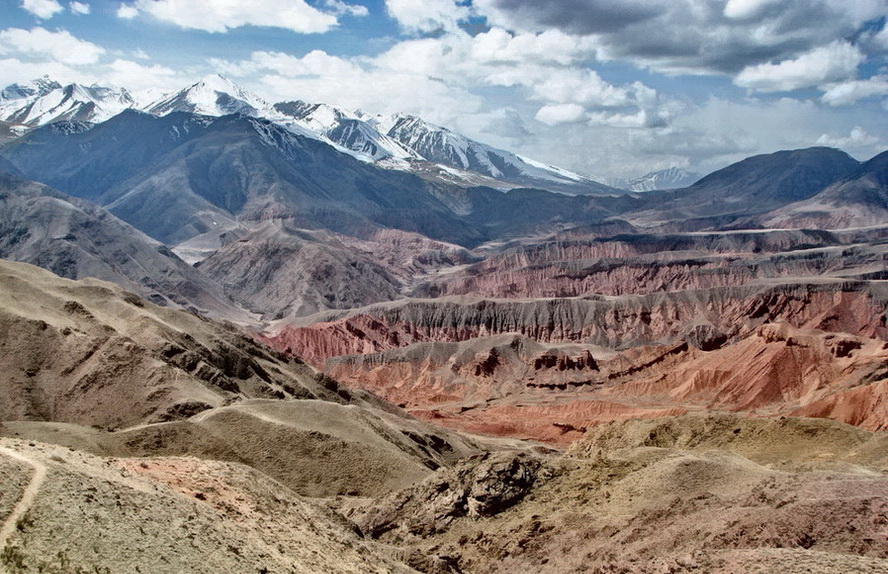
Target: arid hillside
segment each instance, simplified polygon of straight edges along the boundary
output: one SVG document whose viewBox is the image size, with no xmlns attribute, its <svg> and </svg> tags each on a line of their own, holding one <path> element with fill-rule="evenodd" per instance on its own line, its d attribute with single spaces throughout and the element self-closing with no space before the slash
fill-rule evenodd
<svg viewBox="0 0 888 574">
<path fill-rule="evenodd" d="M 350 514 L 370 538 L 408 547 L 420 554 L 436 553 L 426 572 L 624 572 L 628 573 L 693 572 L 809 572 L 823 574 L 838 572 L 877 573 L 888 567 L 888 496 L 886 438 L 837 423 L 804 419 L 757 420 L 734 416 L 689 416 L 607 424 L 574 445 L 563 458 L 509 453 L 475 457 L 412 488 L 350 510 Z"/>
</svg>

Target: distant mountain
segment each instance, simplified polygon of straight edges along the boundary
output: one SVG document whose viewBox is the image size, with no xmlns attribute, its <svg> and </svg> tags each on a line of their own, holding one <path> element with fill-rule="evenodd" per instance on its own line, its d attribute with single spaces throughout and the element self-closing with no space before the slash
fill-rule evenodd
<svg viewBox="0 0 888 574">
<path fill-rule="evenodd" d="M 392 227 L 455 243 L 475 244 L 485 237 L 453 213 L 424 180 L 407 172 L 382 169 L 344 154 L 324 143 L 297 134 L 268 120 L 237 115 L 216 118 L 179 112 L 160 117 L 129 110 L 86 131 L 67 130 L 70 124 L 58 123 L 35 130 L 3 148 L 2 153 L 29 177 L 99 204 L 156 239 L 174 245 L 203 234 L 219 234 L 270 219 L 286 219 L 291 227 L 320 228 L 357 236 Z"/>
<path fill-rule="evenodd" d="M 883 152 L 863 164 L 847 178 L 835 183 L 811 198 L 788 205 L 763 218 L 763 224 L 771 226 L 821 228 L 832 229 L 869 226 L 885 223 L 888 219 L 888 152 Z"/>
<path fill-rule="evenodd" d="M 324 104 L 311 104 L 300 101 L 276 103 L 273 108 L 288 119 L 284 125 L 300 127 L 308 133 L 322 135 L 325 140 L 357 155 L 375 161 L 390 159 L 423 159 L 420 155 L 377 130 L 374 125 L 358 115 Z"/>
<path fill-rule="evenodd" d="M 163 305 L 173 304 L 238 321 L 248 321 L 250 317 L 234 305 L 218 285 L 181 260 L 167 248 L 100 208 L 85 201 L 66 196 L 43 185 L 0 172 L 0 257 L 38 265 L 70 280 L 91 277 L 112 281 Z"/>
<path fill-rule="evenodd" d="M 231 114 L 240 114 L 250 116 L 256 116 L 265 115 L 270 109 L 270 105 L 257 96 L 243 89 L 233 82 L 219 75 L 210 75 L 191 85 L 173 94 L 164 96 L 159 100 L 148 104 L 143 110 L 154 115 L 165 115 L 175 112 L 185 112 L 213 116 L 219 116 Z"/>
<path fill-rule="evenodd" d="M 62 120 L 93 122 L 105 121 L 124 110 L 134 106 L 135 102 L 127 90 L 112 86 L 71 84 L 64 86 L 47 78 L 9 86 L 0 93 L 0 120 L 13 124 L 35 127 Z"/>
<path fill-rule="evenodd" d="M 641 192 L 681 188 L 690 186 L 701 178 L 701 175 L 695 172 L 690 172 L 681 168 L 675 167 L 671 167 L 666 169 L 650 172 L 640 177 L 628 180 L 614 180 L 609 183 L 615 187 L 632 191 Z"/>
<path fill-rule="evenodd" d="M 373 256 L 337 243 L 327 232 L 314 232 L 289 230 L 280 222 L 269 222 L 225 245 L 197 264 L 199 271 L 222 285 L 230 296 L 266 319 L 276 320 L 308 315 L 327 309 L 346 309 L 399 298 L 401 285 Z"/>
<path fill-rule="evenodd" d="M 534 187 L 572 194 L 601 193 L 620 193 L 615 189 L 578 174 L 549 165 L 480 143 L 442 127 L 430 123 L 414 116 L 398 114 L 391 116 L 378 116 L 371 121 L 377 129 L 402 145 L 412 150 L 429 162 L 477 173 L 522 187 Z"/>
<path fill-rule="evenodd" d="M 63 86 L 47 77 L 24 83 L 10 85 L 0 93 L 0 121 L 31 128 L 65 120 L 95 123 L 104 121 L 128 108 L 160 116 L 182 112 L 218 117 L 233 114 L 265 118 L 285 127 L 296 134 L 319 140 L 368 163 L 374 162 L 385 168 L 413 172 L 434 183 L 454 184 L 466 186 L 485 185 L 504 188 L 533 187 L 570 194 L 619 193 L 615 189 L 583 176 L 480 143 L 416 117 L 399 114 L 391 116 L 372 116 L 362 112 L 350 112 L 321 103 L 308 103 L 297 100 L 270 104 L 226 78 L 214 74 L 172 94 L 158 94 L 156 89 L 133 95 L 122 89 L 95 85 L 86 87 L 75 84 Z"/>
<path fill-rule="evenodd" d="M 804 149 L 778 152 L 754 156 L 728 166 L 701 179 L 687 188 L 669 191 L 648 192 L 643 199 L 643 208 L 628 218 L 631 223 L 642 225 L 699 218 L 721 218 L 723 223 L 728 219 L 765 213 L 791 203 L 812 197 L 828 186 L 848 176 L 859 168 L 860 164 L 846 153 L 832 148 L 815 147 Z"/>
<path fill-rule="evenodd" d="M 44 96 L 54 90 L 62 88 L 61 84 L 53 80 L 47 76 L 42 76 L 44 77 L 28 81 L 9 85 L 0 92 L 0 100 L 6 101 L 11 100 L 19 100 Z"/>
</svg>

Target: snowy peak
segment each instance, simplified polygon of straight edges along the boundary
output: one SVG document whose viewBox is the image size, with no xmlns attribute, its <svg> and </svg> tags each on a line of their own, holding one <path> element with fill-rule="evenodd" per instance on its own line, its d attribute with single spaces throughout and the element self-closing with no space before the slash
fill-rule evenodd
<svg viewBox="0 0 888 574">
<path fill-rule="evenodd" d="M 277 103 L 273 106 L 275 110 L 288 117 L 304 123 L 306 127 L 321 132 L 335 127 L 342 121 L 359 119 L 357 116 L 335 107 L 324 104 L 312 104 L 300 100 Z"/>
<path fill-rule="evenodd" d="M 16 100 L 39 97 L 45 95 L 53 90 L 62 88 L 61 84 L 49 78 L 49 76 L 42 76 L 44 77 L 26 82 L 12 84 L 0 91 L 0 102 L 11 100 Z"/>
<path fill-rule="evenodd" d="M 384 129 L 388 127 L 385 135 L 413 150 L 428 161 L 462 169 L 472 169 L 472 162 L 470 158 L 474 149 L 471 141 L 443 127 L 432 125 L 417 117 L 399 114 L 387 119 L 380 118 L 378 125 Z M 485 171 L 485 175 L 499 178 L 502 174 L 494 168 L 493 173 Z"/>
<path fill-rule="evenodd" d="M 572 194 L 595 193 L 610 193 L 616 190 L 581 175 L 526 158 L 470 139 L 443 127 L 435 125 L 415 116 L 398 114 L 391 116 L 379 116 L 373 120 L 374 125 L 387 136 L 431 162 L 452 168 L 475 172 L 516 186 L 539 187 Z"/>
<path fill-rule="evenodd" d="M 666 169 L 650 172 L 640 177 L 630 180 L 622 180 L 614 183 L 619 187 L 633 191 L 641 192 L 688 187 L 703 177 L 699 174 L 676 167 L 671 167 Z"/>
<path fill-rule="evenodd" d="M 0 98 L 0 119 L 6 122 L 34 127 L 61 120 L 100 123 L 133 106 L 135 101 L 125 89 L 112 86 L 94 84 L 90 86 L 71 84 L 64 86 L 45 77 L 38 80 L 20 84 L 14 84 L 4 89 Z"/>
<path fill-rule="evenodd" d="M 361 160 L 388 168 L 426 173 L 444 173 L 465 185 L 491 185 L 495 187 L 534 187 L 572 194 L 611 193 L 615 191 L 586 177 L 477 142 L 450 130 L 411 115 L 372 116 L 363 111 L 347 111 L 325 104 L 314 104 L 296 100 L 272 105 L 226 78 L 215 73 L 175 93 L 161 94 L 156 90 L 132 94 L 120 88 L 95 84 L 88 87 L 76 84 L 65 86 L 46 78 L 8 86 L 0 95 L 0 121 L 30 128 L 61 120 L 96 123 L 106 120 L 129 108 L 158 116 L 179 112 L 215 117 L 237 114 L 269 120 L 298 135 L 318 140 Z"/>
<path fill-rule="evenodd" d="M 361 158 L 376 161 L 391 159 L 422 159 L 414 152 L 380 132 L 374 125 L 367 121 L 366 114 L 350 112 L 324 104 L 312 104 L 301 101 L 291 101 L 274 104 L 274 110 L 286 118 L 285 124 L 320 135 L 326 141 Z"/>
<path fill-rule="evenodd" d="M 271 108 L 266 102 L 256 95 L 245 90 L 233 82 L 222 76 L 215 74 L 206 77 L 194 84 L 178 92 L 162 98 L 146 107 L 146 111 L 155 115 L 166 115 L 173 112 L 185 112 L 215 116 L 219 116 L 237 113 L 250 116 L 259 116 L 267 113 Z"/>
</svg>

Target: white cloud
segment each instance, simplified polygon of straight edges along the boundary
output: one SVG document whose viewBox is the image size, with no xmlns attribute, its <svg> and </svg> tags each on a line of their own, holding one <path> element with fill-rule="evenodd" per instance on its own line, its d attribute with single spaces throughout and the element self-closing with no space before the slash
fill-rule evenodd
<svg viewBox="0 0 888 574">
<path fill-rule="evenodd" d="M 733 82 L 740 87 L 764 92 L 785 91 L 807 88 L 844 80 L 853 76 L 857 68 L 865 57 L 857 47 L 845 41 L 835 41 L 825 46 L 819 47 L 796 58 L 774 64 L 766 63 L 744 68 Z"/>
<path fill-rule="evenodd" d="M 332 13 L 338 16 L 347 15 L 358 17 L 364 17 L 369 15 L 369 10 L 366 6 L 349 4 L 346 3 L 341 0 L 324 0 L 324 6 Z"/>
<path fill-rule="evenodd" d="M 153 88 L 161 90 L 169 90 L 180 88 L 185 80 L 180 73 L 172 69 L 158 65 L 145 65 L 129 60 L 117 59 L 106 66 L 102 76 L 114 85 L 123 86 L 132 91 L 141 91 Z"/>
<path fill-rule="evenodd" d="M 334 14 L 323 12 L 309 5 L 303 0 L 254 0 L 247 2 L 240 0 L 203 0 L 199 2 L 192 0 L 137 0 L 131 5 L 121 5 L 117 13 L 118 17 L 129 19 L 143 13 L 184 28 L 196 29 L 214 33 L 223 33 L 231 29 L 247 25 L 287 29 L 299 33 L 323 33 L 337 25 L 337 19 Z"/>
<path fill-rule="evenodd" d="M 470 55 L 473 62 L 482 63 L 519 64 L 523 62 L 548 63 L 568 65 L 595 57 L 596 47 L 594 40 L 588 37 L 572 36 L 556 30 L 546 31 L 541 33 L 513 34 L 501 28 L 493 28 L 488 31 L 477 35 L 471 40 Z"/>
<path fill-rule="evenodd" d="M 311 102 L 321 102 L 351 110 L 360 108 L 377 113 L 403 112 L 419 115 L 430 121 L 450 125 L 459 117 L 475 113 L 479 110 L 483 100 L 462 88 L 431 78 L 425 74 L 379 67 L 371 60 L 349 60 L 315 50 L 302 57 L 276 52 L 254 52 L 249 60 L 234 62 L 216 60 L 210 61 L 214 69 L 235 77 L 271 101 L 278 101 L 299 99 Z"/>
<path fill-rule="evenodd" d="M 546 78 L 542 81 L 532 83 L 531 90 L 533 97 L 538 100 L 562 104 L 570 103 L 582 105 L 589 107 L 614 107 L 632 105 L 633 101 L 629 90 L 605 82 L 594 70 L 586 69 L 556 69 L 546 69 Z"/>
<path fill-rule="evenodd" d="M 355 77 L 356 81 L 365 73 L 361 68 L 345 59 L 330 55 L 320 50 L 314 50 L 302 57 L 297 57 L 286 53 L 261 51 L 253 52 L 250 59 L 238 62 L 230 62 L 213 58 L 210 62 L 214 69 L 232 76 L 241 77 L 271 72 L 287 78 L 307 77 L 318 78 L 322 76 L 337 76 L 346 77 L 350 75 Z"/>
<path fill-rule="evenodd" d="M 415 39 L 399 43 L 373 60 L 373 66 L 405 73 L 420 74 L 468 89 L 484 86 L 509 87 L 523 89 L 529 98 L 547 105 L 574 104 L 590 108 L 629 106 L 637 106 L 639 102 L 635 96 L 640 90 L 630 87 L 615 86 L 605 81 L 594 71 L 582 65 L 595 55 L 595 47 L 589 38 L 572 37 L 557 31 L 535 34 L 512 34 L 500 28 L 493 29 L 473 37 L 463 33 L 456 33 L 437 38 Z M 541 117 L 549 117 L 550 111 L 545 111 Z"/>
<path fill-rule="evenodd" d="M 36 27 L 29 30 L 11 28 L 0 31 L 0 54 L 9 54 L 33 57 L 44 57 L 68 65 L 83 65 L 96 63 L 105 50 L 99 46 L 79 39 L 64 30 L 52 32 L 40 27 Z"/>
<path fill-rule="evenodd" d="M 23 9 L 42 19 L 47 19 L 51 18 L 56 14 L 65 10 L 57 0 L 22 0 L 21 5 Z"/>
<path fill-rule="evenodd" d="M 875 96 L 888 96 L 888 76 L 880 75 L 864 80 L 858 80 L 841 83 L 829 87 L 822 97 L 822 101 L 832 106 L 841 106 L 853 104 L 862 99 Z"/>
<path fill-rule="evenodd" d="M 386 0 L 386 8 L 390 16 L 396 20 L 403 29 L 410 32 L 426 33 L 440 30 L 455 31 L 458 26 L 458 22 L 467 18 L 470 14 L 469 8 L 452 0 Z"/>
<path fill-rule="evenodd" d="M 70 82 L 85 82 L 90 83 L 91 78 L 74 68 L 57 62 L 26 62 L 16 58 L 0 59 L 0 85 L 4 86 L 28 79 L 41 77 L 47 75 L 56 80 L 63 83 Z"/>
<path fill-rule="evenodd" d="M 851 131 L 848 136 L 831 136 L 825 133 L 821 135 L 816 142 L 818 145 L 855 150 L 874 148 L 879 142 L 879 138 L 872 135 L 859 126 L 855 126 Z"/>
<path fill-rule="evenodd" d="M 736 19 L 743 19 L 752 17 L 758 15 L 764 7 L 775 3 L 775 0 L 728 0 L 724 10 L 724 15 L 729 18 Z"/>
<path fill-rule="evenodd" d="M 556 125 L 568 123 L 574 123 L 582 121 L 586 118 L 586 111 L 584 107 L 576 104 L 551 104 L 543 107 L 536 113 L 535 118 L 536 120 L 548 125 Z"/>
<path fill-rule="evenodd" d="M 84 2 L 72 1 L 69 5 L 71 12 L 77 14 L 82 15 L 86 15 L 90 14 L 91 10 L 89 4 Z"/>
<path fill-rule="evenodd" d="M 118 9 L 116 13 L 117 17 L 123 19 L 127 19 L 127 20 L 136 18 L 139 14 L 139 10 L 133 6 L 125 4 L 121 4 Z"/>
</svg>

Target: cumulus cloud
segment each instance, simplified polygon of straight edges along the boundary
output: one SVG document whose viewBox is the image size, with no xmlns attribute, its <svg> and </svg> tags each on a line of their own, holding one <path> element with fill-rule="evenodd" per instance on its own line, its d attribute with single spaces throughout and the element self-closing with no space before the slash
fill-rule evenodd
<svg viewBox="0 0 888 574">
<path fill-rule="evenodd" d="M 281 28 L 300 33 L 324 33 L 338 24 L 336 14 L 321 11 L 302 0 L 254 0 L 250 2 L 239 0 L 203 0 L 199 2 L 192 0 L 137 0 L 133 3 L 123 5 L 118 9 L 117 16 L 123 18 L 133 18 L 141 14 L 149 15 L 162 21 L 171 23 L 184 28 L 201 30 L 214 33 L 223 33 L 231 29 L 249 25 Z M 346 5 L 341 2 L 337 2 L 340 8 Z"/>
<path fill-rule="evenodd" d="M 859 126 L 855 126 L 847 136 L 832 136 L 828 134 L 821 135 L 816 142 L 818 145 L 855 150 L 858 149 L 866 149 L 871 148 L 879 143 L 879 138 L 870 134 L 864 129 Z"/>
<path fill-rule="evenodd" d="M 22 0 L 21 7 L 35 16 L 42 19 L 47 19 L 51 18 L 56 14 L 65 10 L 57 0 Z"/>
<path fill-rule="evenodd" d="M 396 20 L 404 30 L 414 33 L 428 33 L 442 30 L 447 31 L 457 30 L 459 21 L 466 19 L 470 14 L 470 10 L 467 6 L 460 4 L 453 0 L 425 0 L 421 1 L 413 0 L 385 0 L 386 8 L 389 15 Z"/>
<path fill-rule="evenodd" d="M 81 15 L 86 15 L 90 14 L 91 10 L 89 4 L 84 2 L 72 1 L 69 5 L 70 12 Z"/>
<path fill-rule="evenodd" d="M 823 102 L 833 106 L 843 106 L 853 104 L 862 99 L 877 96 L 888 96 L 888 76 L 882 75 L 878 75 L 865 80 L 858 80 L 850 81 L 833 85 L 828 88 L 821 98 Z"/>
<path fill-rule="evenodd" d="M 75 81 L 80 82 L 91 80 L 89 76 L 70 66 L 56 62 L 27 62 L 17 58 L 0 58 L 0 87 L 32 78 L 37 78 L 46 75 L 61 82 L 70 82 Z"/>
<path fill-rule="evenodd" d="M 569 35 L 557 30 L 551 30 L 538 33 L 513 34 L 501 28 L 493 28 L 485 32 L 478 34 L 469 40 L 472 61 L 476 63 L 499 64 L 519 64 L 523 62 L 533 62 L 539 64 L 556 64 L 565 66 L 595 57 L 596 45 L 590 38 Z"/>
<path fill-rule="evenodd" d="M 761 64 L 744 69 L 734 80 L 735 84 L 744 88 L 767 92 L 780 91 L 787 91 L 818 86 L 823 84 L 847 79 L 853 76 L 857 68 L 865 57 L 856 46 L 844 41 L 837 41 L 825 46 L 819 47 L 796 58 L 774 64 L 770 63 Z"/>
<path fill-rule="evenodd" d="M 574 34 L 610 33 L 624 29 L 632 25 L 653 19 L 667 11 L 667 4 L 661 0 L 628 0 L 617 2 L 610 0 L 561 0 L 557 2 L 540 2 L 536 0 L 475 0 L 475 4 L 481 13 L 487 16 L 493 23 L 508 28 L 521 30 L 555 28 Z"/>
<path fill-rule="evenodd" d="M 18 55 L 32 57 L 40 57 L 68 65 L 83 65 L 96 63 L 105 50 L 99 46 L 75 37 L 65 30 L 49 31 L 41 27 L 36 27 L 29 30 L 11 28 L 0 31 L 0 54 Z"/>
<path fill-rule="evenodd" d="M 565 117 L 565 110 L 576 108 L 556 107 L 567 103 L 581 106 L 588 111 L 604 108 L 624 107 L 637 108 L 640 104 L 637 96 L 644 85 L 618 86 L 603 80 L 597 72 L 585 66 L 586 61 L 595 56 L 595 45 L 586 38 L 574 37 L 558 31 L 514 34 L 499 28 L 493 28 L 486 32 L 472 36 L 457 33 L 438 38 L 426 38 L 401 42 L 373 60 L 375 66 L 404 73 L 421 74 L 467 88 L 486 86 L 516 88 L 524 91 L 526 97 L 549 107 L 538 116 L 552 122 L 557 117 Z M 577 112 L 570 117 L 580 117 Z"/>
<path fill-rule="evenodd" d="M 585 108 L 577 104 L 567 103 L 569 104 L 549 104 L 539 109 L 535 116 L 536 120 L 549 125 L 556 125 L 568 123 L 575 123 L 586 119 L 587 115 Z"/>
<path fill-rule="evenodd" d="M 630 105 L 633 101 L 628 89 L 615 86 L 604 81 L 594 70 L 586 69 L 577 69 L 559 70 L 547 70 L 545 81 L 539 83 L 535 82 L 530 87 L 533 97 L 538 100 L 562 104 L 570 103 L 592 107 L 614 107 Z"/>
</svg>

